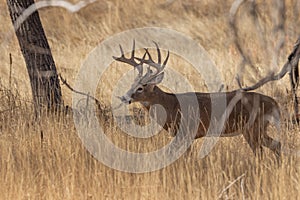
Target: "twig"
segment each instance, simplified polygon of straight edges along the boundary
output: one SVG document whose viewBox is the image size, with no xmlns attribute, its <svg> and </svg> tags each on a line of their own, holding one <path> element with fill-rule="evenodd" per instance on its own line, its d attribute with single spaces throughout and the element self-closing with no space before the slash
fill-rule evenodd
<svg viewBox="0 0 300 200">
<path fill-rule="evenodd" d="M 78 91 L 74 89 L 68 84 L 67 80 L 62 77 L 60 73 L 59 76 L 64 86 L 65 84 L 67 87 L 68 88 L 73 92 L 77 94 L 79 94 L 85 96 L 89 99 L 89 98 L 93 99 L 96 103 L 98 107 L 98 108 L 102 113 L 103 109 L 102 110 L 101 105 L 100 101 L 96 98 L 95 97 L 83 92 Z"/>
<path fill-rule="evenodd" d="M 245 200 L 244 186 L 244 179 L 242 179 L 241 182 L 241 187 L 242 195 L 242 199 Z"/>
<path fill-rule="evenodd" d="M 239 180 L 245 176 L 245 173 L 243 174 L 238 177 L 227 186 L 223 189 L 218 197 L 219 200 L 222 196 L 224 192 L 225 192 L 234 184 Z"/>
</svg>

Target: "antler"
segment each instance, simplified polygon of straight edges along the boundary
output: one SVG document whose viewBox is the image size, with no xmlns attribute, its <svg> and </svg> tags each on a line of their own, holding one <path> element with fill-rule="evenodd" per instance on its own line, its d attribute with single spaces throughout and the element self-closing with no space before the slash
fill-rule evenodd
<svg viewBox="0 0 300 200">
<path fill-rule="evenodd" d="M 138 60 L 142 63 L 148 64 L 150 66 L 155 68 L 156 70 L 156 72 L 154 74 L 153 71 L 149 68 L 151 67 L 148 67 L 147 72 L 142 78 L 140 81 L 144 83 L 146 83 L 150 80 L 154 78 L 156 76 L 160 74 L 164 69 L 166 65 L 169 58 L 169 52 L 168 50 L 167 56 L 162 65 L 161 62 L 161 53 L 157 43 L 153 41 L 156 47 L 158 56 L 158 63 L 155 62 L 152 58 L 147 48 L 145 48 L 145 53 L 143 58 L 135 58 Z M 148 57 L 148 59 L 145 59 L 145 55 L 149 56 Z"/>
<path fill-rule="evenodd" d="M 135 57 L 135 42 L 133 39 L 133 49 L 130 58 L 126 58 L 124 54 L 124 52 L 121 45 L 118 46 L 120 46 L 120 50 L 122 55 L 118 57 L 113 56 L 114 59 L 118 61 L 126 63 L 133 66 L 138 70 L 139 74 L 136 81 L 138 81 L 141 83 L 145 84 L 161 73 L 164 69 L 166 65 L 169 58 L 169 52 L 168 50 L 167 56 L 162 65 L 161 62 L 161 53 L 157 43 L 153 41 L 156 47 L 158 56 L 158 62 L 156 63 L 152 58 L 147 48 L 145 48 L 145 52 L 142 58 Z M 144 63 L 149 65 L 149 66 L 145 75 L 143 77 L 143 65 Z M 149 68 L 152 67 L 156 69 L 155 73 Z M 145 59 L 146 55 L 148 56 L 148 59 Z M 139 63 L 135 61 L 136 60 L 140 61 L 139 62 Z"/>
<path fill-rule="evenodd" d="M 161 72 L 162 72 L 166 65 L 169 58 L 169 52 L 168 50 L 167 56 L 164 62 L 163 63 L 162 65 L 161 62 L 161 53 L 157 43 L 153 41 L 153 42 L 155 45 L 157 50 L 158 58 L 158 63 L 155 63 L 155 62 L 152 58 L 147 48 L 145 48 L 145 55 L 148 55 L 148 59 L 146 60 L 145 61 L 144 56 L 142 59 L 138 58 L 135 58 L 140 61 L 141 61 L 141 62 L 149 65 L 150 66 L 154 67 L 156 70 L 155 74 L 152 75 L 154 76 L 160 73 Z"/>
<path fill-rule="evenodd" d="M 114 59 L 118 61 L 126 63 L 132 66 L 136 69 L 138 70 L 139 74 L 140 78 L 141 77 L 143 73 L 142 60 L 145 58 L 146 54 L 146 52 L 144 55 L 142 59 L 137 59 L 141 62 L 138 63 L 134 60 L 138 58 L 135 57 L 135 40 L 133 40 L 133 48 L 131 53 L 131 57 L 130 58 L 126 58 L 124 54 L 124 52 L 121 45 L 119 45 L 120 49 L 122 55 L 119 57 L 117 57 L 113 56 Z"/>
</svg>

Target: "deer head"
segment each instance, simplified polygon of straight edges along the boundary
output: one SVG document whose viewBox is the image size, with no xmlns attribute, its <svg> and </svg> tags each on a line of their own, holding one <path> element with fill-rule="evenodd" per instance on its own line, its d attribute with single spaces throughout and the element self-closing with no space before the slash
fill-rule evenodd
<svg viewBox="0 0 300 200">
<path fill-rule="evenodd" d="M 145 47 L 145 53 L 142 58 L 135 57 L 135 41 L 133 41 L 133 49 L 131 53 L 131 58 L 126 58 L 123 50 L 120 44 L 121 57 L 117 57 L 113 56 L 115 60 L 126 63 L 132 66 L 138 70 L 138 75 L 135 79 L 131 87 L 124 96 L 120 97 L 121 101 L 124 103 L 129 104 L 133 102 L 148 102 L 146 101 L 153 97 L 153 91 L 156 85 L 160 83 L 163 79 L 164 75 L 163 71 L 167 63 L 169 56 L 169 50 L 165 61 L 161 65 L 161 53 L 157 43 L 154 42 L 157 50 L 158 57 L 158 61 L 156 64 L 153 60 L 148 50 Z M 143 76 L 143 64 L 148 64 L 147 71 Z M 152 70 L 151 67 L 154 68 L 155 71 Z M 148 57 L 146 60 L 146 56 Z"/>
</svg>

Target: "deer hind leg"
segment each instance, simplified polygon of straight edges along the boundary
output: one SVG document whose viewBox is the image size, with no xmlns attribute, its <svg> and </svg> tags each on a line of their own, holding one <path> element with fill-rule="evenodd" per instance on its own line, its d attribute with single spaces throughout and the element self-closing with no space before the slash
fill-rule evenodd
<svg viewBox="0 0 300 200">
<path fill-rule="evenodd" d="M 281 143 L 278 141 L 272 138 L 266 134 L 264 134 L 262 142 L 263 146 L 267 147 L 268 148 L 274 152 L 277 159 L 280 160 L 281 156 Z"/>
<path fill-rule="evenodd" d="M 271 111 L 263 116 L 264 128 L 264 132 L 262 139 L 262 145 L 268 148 L 272 151 L 273 151 L 275 155 L 278 162 L 280 162 L 281 158 L 281 142 L 274 139 L 267 135 L 266 131 L 267 127 L 270 123 L 274 125 L 276 129 L 278 135 L 280 134 L 281 128 L 280 111 L 278 107 L 273 107 Z"/>
<path fill-rule="evenodd" d="M 281 156 L 281 142 L 274 139 L 267 135 L 266 132 L 264 133 L 262 140 L 263 138 L 262 142 L 263 146 L 267 147 L 268 148 L 273 151 L 276 156 L 277 160 L 280 160 Z M 270 121 L 275 127 L 278 135 L 280 132 L 280 115 L 275 115 L 277 114 L 273 112 L 273 114 L 271 118 L 267 116 L 266 118 L 265 127 L 265 131 Z"/>
<path fill-rule="evenodd" d="M 267 135 L 267 131 L 266 130 L 268 123 L 264 124 L 260 125 L 262 126 L 257 125 L 257 124 L 250 129 L 250 130 L 243 134 L 245 138 L 252 150 L 256 157 L 257 156 L 262 157 L 263 150 L 263 146 L 268 148 L 274 152 L 277 160 L 278 162 L 280 161 L 281 153 L 281 143 Z"/>
</svg>

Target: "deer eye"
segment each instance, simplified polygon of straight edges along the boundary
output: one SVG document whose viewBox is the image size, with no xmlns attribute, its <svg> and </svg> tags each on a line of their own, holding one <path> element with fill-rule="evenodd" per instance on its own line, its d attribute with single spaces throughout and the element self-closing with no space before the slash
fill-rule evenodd
<svg viewBox="0 0 300 200">
<path fill-rule="evenodd" d="M 139 87 L 136 91 L 139 93 L 143 92 L 143 88 L 141 87 Z"/>
</svg>

